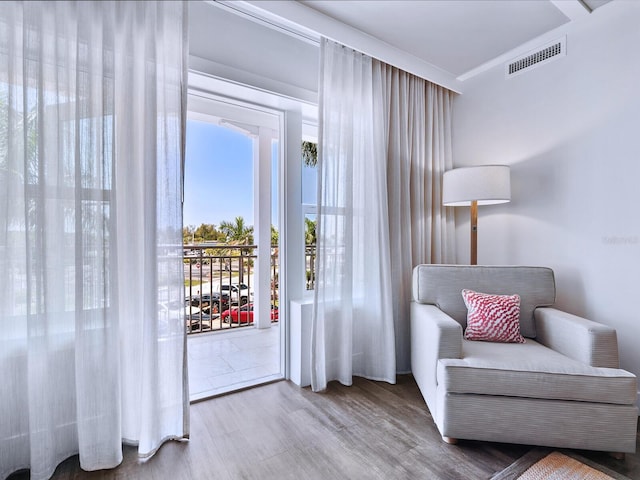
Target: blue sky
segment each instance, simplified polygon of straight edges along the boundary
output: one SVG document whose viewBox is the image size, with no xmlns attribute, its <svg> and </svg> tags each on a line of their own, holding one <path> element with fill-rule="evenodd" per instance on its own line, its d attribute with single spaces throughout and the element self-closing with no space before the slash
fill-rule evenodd
<svg viewBox="0 0 640 480">
<path fill-rule="evenodd" d="M 233 130 L 202 121 L 187 120 L 185 176 L 185 197 L 183 213 L 183 224 L 198 226 L 203 223 L 218 225 L 224 220 L 233 221 L 236 216 L 243 216 L 247 225 L 253 225 L 253 142 L 251 138 Z M 303 185 L 303 202 L 316 204 L 315 194 L 316 168 L 303 167 L 302 181 Z M 273 160 L 272 177 L 276 179 L 277 144 L 275 142 L 272 151 Z M 277 209 L 275 199 L 272 203 L 272 223 L 277 226 Z M 272 197 L 277 198 L 278 183 L 273 182 Z"/>
<path fill-rule="evenodd" d="M 238 215 L 243 216 L 247 224 L 253 224 L 253 164 L 252 139 L 238 132 L 201 121 L 188 120 L 187 125 L 185 173 L 185 198 L 183 212 L 183 224 L 198 226 L 203 223 L 219 225 L 222 220 L 232 221 Z"/>
</svg>

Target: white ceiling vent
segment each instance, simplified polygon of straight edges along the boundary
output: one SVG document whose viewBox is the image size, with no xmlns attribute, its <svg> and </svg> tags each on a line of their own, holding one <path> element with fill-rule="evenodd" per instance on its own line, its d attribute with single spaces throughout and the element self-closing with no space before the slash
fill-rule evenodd
<svg viewBox="0 0 640 480">
<path fill-rule="evenodd" d="M 566 36 L 544 46 L 536 49 L 510 61 L 505 66 L 505 77 L 509 78 L 531 70 L 561 57 L 566 56 Z"/>
</svg>

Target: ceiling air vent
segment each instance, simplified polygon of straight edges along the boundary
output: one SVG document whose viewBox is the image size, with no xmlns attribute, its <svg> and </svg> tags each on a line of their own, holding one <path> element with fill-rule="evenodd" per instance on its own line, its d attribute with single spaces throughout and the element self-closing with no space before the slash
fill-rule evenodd
<svg viewBox="0 0 640 480">
<path fill-rule="evenodd" d="M 542 47 L 521 56 L 511 61 L 506 64 L 505 75 L 508 78 L 520 74 L 547 63 L 551 61 L 566 55 L 566 36 Z"/>
</svg>

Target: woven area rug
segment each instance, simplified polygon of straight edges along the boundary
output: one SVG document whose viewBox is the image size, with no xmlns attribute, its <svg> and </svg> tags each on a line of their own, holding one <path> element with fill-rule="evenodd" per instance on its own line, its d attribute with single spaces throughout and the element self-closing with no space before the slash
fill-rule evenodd
<svg viewBox="0 0 640 480">
<path fill-rule="evenodd" d="M 626 477 L 603 466 L 595 463 L 570 452 L 560 452 L 547 449 L 537 448 L 528 453 L 501 472 L 493 476 L 490 480 L 631 480 Z"/>
</svg>

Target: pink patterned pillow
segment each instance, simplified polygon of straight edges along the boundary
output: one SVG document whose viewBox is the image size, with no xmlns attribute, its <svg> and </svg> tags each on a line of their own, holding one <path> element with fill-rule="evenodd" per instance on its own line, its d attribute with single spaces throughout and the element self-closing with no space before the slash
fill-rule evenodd
<svg viewBox="0 0 640 480">
<path fill-rule="evenodd" d="M 520 298 L 517 294 L 511 295 L 497 295 L 481 293 L 470 290 L 464 288 L 462 295 L 468 310 L 467 325 L 464 335 L 467 340 L 476 340 L 511 343 L 525 343 L 525 339 L 521 336 L 519 323 L 520 303 Z"/>
</svg>

